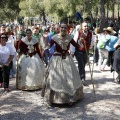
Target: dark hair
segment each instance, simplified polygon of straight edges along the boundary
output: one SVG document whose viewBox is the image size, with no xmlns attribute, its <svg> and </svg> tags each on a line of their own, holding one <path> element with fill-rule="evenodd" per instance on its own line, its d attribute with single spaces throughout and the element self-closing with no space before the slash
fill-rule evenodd
<svg viewBox="0 0 120 120">
<path fill-rule="evenodd" d="M 6 25 L 4 24 L 2 24 L 1 27 L 6 27 Z"/>
<path fill-rule="evenodd" d="M 109 33 L 107 34 L 111 34 L 111 31 L 107 30 L 105 30 Z"/>
<path fill-rule="evenodd" d="M 8 35 L 5 33 L 1 33 L 0 35 L 0 39 L 1 38 L 3 34 L 7 40 L 8 39 Z"/>
<path fill-rule="evenodd" d="M 66 24 L 66 25 L 68 29 L 68 25 L 67 22 L 63 21 L 60 23 L 60 28 L 62 24 Z"/>
<path fill-rule="evenodd" d="M 35 27 L 34 25 L 33 30 L 35 29 L 39 29 L 38 30 L 40 29 L 36 26 Z"/>
<path fill-rule="evenodd" d="M 26 34 L 28 31 L 32 33 L 31 29 L 26 29 Z"/>
<path fill-rule="evenodd" d="M 47 26 L 44 30 L 44 32 L 49 32 L 49 28 Z"/>
</svg>

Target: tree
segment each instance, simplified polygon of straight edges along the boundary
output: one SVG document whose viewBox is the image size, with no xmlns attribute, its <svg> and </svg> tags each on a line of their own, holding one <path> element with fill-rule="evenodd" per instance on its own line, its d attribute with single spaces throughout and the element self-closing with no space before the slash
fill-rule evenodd
<svg viewBox="0 0 120 120">
<path fill-rule="evenodd" d="M 105 0 L 99 0 L 100 8 L 100 30 L 102 31 L 105 25 L 105 10 L 104 6 L 105 4 Z"/>
<path fill-rule="evenodd" d="M 11 19 L 12 20 L 16 18 L 17 15 L 18 17 L 19 13 L 20 10 L 18 6 L 20 1 L 21 0 L 1 0 L 0 3 L 0 15 L 2 16 L 0 16 L 2 20 L 8 19 L 6 20 Z"/>
</svg>

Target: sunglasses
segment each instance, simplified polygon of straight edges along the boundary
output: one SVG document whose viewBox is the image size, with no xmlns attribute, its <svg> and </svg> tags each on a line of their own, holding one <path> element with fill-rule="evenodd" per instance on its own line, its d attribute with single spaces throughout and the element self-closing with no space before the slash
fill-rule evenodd
<svg viewBox="0 0 120 120">
<path fill-rule="evenodd" d="M 1 37 L 1 39 L 6 39 L 6 37 Z"/>
</svg>

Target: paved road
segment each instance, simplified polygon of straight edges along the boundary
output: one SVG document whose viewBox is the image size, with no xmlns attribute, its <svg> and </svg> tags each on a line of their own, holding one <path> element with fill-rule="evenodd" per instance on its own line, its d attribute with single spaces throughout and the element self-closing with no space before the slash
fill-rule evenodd
<svg viewBox="0 0 120 120">
<path fill-rule="evenodd" d="M 120 83 L 119 85 L 113 82 L 112 76 L 113 77 L 112 73 L 110 73 L 109 68 L 106 68 L 106 71 L 102 72 L 98 72 L 95 66 L 94 75 L 93 73 L 96 92 L 96 97 L 94 97 L 93 92 L 92 86 L 90 78 L 89 68 L 87 65 L 86 69 L 87 73 L 87 79 L 86 81 L 88 85 L 84 87 L 84 99 L 78 102 L 72 106 L 58 106 L 46 107 L 48 106 L 42 104 L 43 100 L 40 95 L 41 91 L 32 91 L 34 92 L 17 90 L 15 88 L 15 79 L 11 79 L 10 82 L 10 87 L 11 91 L 7 94 L 3 93 L 3 89 L 0 89 L 0 120 L 120 120 Z"/>
</svg>

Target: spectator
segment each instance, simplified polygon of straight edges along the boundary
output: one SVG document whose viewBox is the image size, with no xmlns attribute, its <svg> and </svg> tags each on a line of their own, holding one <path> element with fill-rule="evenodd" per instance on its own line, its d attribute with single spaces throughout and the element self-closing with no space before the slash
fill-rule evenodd
<svg viewBox="0 0 120 120">
<path fill-rule="evenodd" d="M 3 82 L 4 84 L 4 90 L 8 92 L 9 90 L 9 78 L 10 70 L 12 63 L 11 63 L 13 59 L 14 55 L 14 53 L 13 49 L 10 45 L 6 43 L 8 39 L 7 35 L 4 33 L 3 32 L 0 36 L 0 87 L 2 87 Z"/>
</svg>

